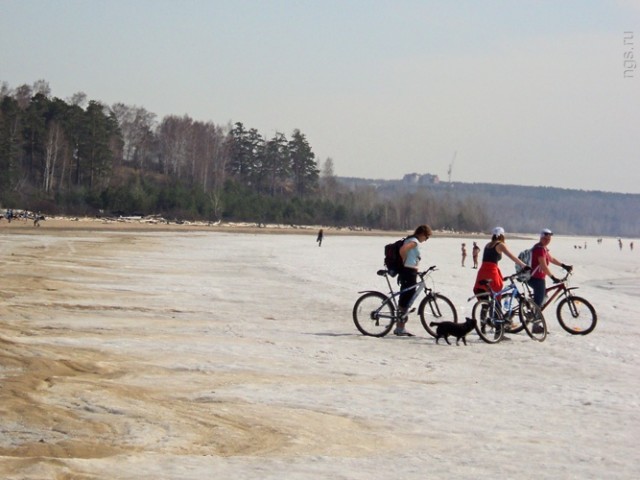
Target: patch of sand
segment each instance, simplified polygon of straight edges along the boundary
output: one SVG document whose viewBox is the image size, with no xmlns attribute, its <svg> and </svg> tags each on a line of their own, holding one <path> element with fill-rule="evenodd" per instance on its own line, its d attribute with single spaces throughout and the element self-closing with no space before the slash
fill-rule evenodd
<svg viewBox="0 0 640 480">
<path fill-rule="evenodd" d="M 145 314 L 170 323 L 174 311 L 147 304 L 143 294 L 118 290 L 118 270 L 99 270 L 103 260 L 123 248 L 140 252 L 153 247 L 151 237 L 79 235 L 74 228 L 61 228 L 46 233 L 55 240 L 42 245 L 36 237 L 24 242 L 4 242 L 3 247 L 3 277 L 6 283 L 0 294 L 2 305 L 0 325 L 0 474 L 5 478 L 95 478 L 78 471 L 70 459 L 97 459 L 127 454 L 253 456 L 292 456 L 302 453 L 314 455 L 360 455 L 391 448 L 395 437 L 387 435 L 379 427 L 327 412 L 262 404 L 207 394 L 219 387 L 254 382 L 274 384 L 314 381 L 308 377 L 265 377 L 250 371 L 210 373 L 166 367 L 156 363 L 155 355 L 134 351 L 125 354 L 111 350 L 106 346 L 137 336 L 147 342 L 167 334 L 145 322 Z M 104 283 L 98 287 L 94 284 L 101 276 Z M 96 315 L 105 320 L 96 323 Z"/>
</svg>

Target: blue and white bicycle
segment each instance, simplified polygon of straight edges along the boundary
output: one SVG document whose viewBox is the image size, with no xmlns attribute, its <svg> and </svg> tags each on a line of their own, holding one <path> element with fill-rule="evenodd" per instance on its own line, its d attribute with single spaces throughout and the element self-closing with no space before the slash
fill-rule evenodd
<svg viewBox="0 0 640 480">
<path fill-rule="evenodd" d="M 496 343 L 502 340 L 505 333 L 515 333 L 523 328 L 532 339 L 542 342 L 547 338 L 547 326 L 540 307 L 530 298 L 520 291 L 513 279 L 518 279 L 520 274 L 516 273 L 503 279 L 507 283 L 501 291 L 495 292 L 490 289 L 491 279 L 480 282 L 488 287 L 489 291 L 475 295 L 467 300 L 476 300 L 472 310 L 472 316 L 476 321 L 476 330 L 481 339 L 488 343 Z M 521 327 L 512 323 L 517 315 L 520 320 Z"/>
</svg>

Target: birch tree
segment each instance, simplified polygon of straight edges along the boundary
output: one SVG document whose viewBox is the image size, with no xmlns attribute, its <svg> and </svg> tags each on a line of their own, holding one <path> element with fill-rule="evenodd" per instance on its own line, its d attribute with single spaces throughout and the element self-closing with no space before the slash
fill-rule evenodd
<svg viewBox="0 0 640 480">
<path fill-rule="evenodd" d="M 154 139 L 153 131 L 155 126 L 155 121 L 156 115 L 141 107 L 133 106 L 128 106 L 122 103 L 116 103 L 111 108 L 111 110 L 117 120 L 122 135 L 123 147 L 122 161 L 126 164 L 131 165 L 138 169 L 145 171 L 149 161 L 149 155 Z"/>
</svg>

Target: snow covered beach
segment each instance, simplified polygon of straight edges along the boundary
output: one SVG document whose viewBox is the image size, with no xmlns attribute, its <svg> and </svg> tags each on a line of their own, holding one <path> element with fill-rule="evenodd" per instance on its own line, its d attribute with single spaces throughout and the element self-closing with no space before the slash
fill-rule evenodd
<svg viewBox="0 0 640 480">
<path fill-rule="evenodd" d="M 418 337 L 374 339 L 357 333 L 350 314 L 359 290 L 385 288 L 375 271 L 381 267 L 383 245 L 396 237 L 327 234 L 320 249 L 315 242 L 315 230 L 306 235 L 267 235 L 226 232 L 46 230 L 0 231 L 1 268 L 0 361 L 2 425 L 0 431 L 0 474 L 7 479 L 75 478 L 134 479 L 192 479 L 225 478 L 271 479 L 576 478 L 635 478 L 640 468 L 639 354 L 640 252 L 607 237 L 600 246 L 595 239 L 556 236 L 550 247 L 555 256 L 576 267 L 572 282 L 596 307 L 600 321 L 594 333 L 583 337 L 570 336 L 559 327 L 553 311 L 545 311 L 551 334 L 544 343 L 533 342 L 523 333 L 497 345 L 487 345 L 472 336 L 469 346 L 436 345 L 413 315 L 407 327 Z M 460 243 L 471 239 L 435 236 L 423 245 L 423 266 L 437 265 L 436 288 L 454 301 L 460 317 L 467 315 L 475 270 L 460 267 Z M 514 253 L 534 243 L 534 236 L 509 240 Z M 500 263 L 505 274 L 514 268 L 507 258 Z"/>
</svg>

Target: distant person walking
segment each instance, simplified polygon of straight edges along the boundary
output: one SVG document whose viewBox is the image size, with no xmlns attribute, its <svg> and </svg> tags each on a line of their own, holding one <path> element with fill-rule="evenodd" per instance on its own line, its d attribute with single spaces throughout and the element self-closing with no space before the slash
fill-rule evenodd
<svg viewBox="0 0 640 480">
<path fill-rule="evenodd" d="M 431 228 L 425 224 L 417 227 L 413 234 L 405 239 L 400 251 L 400 255 L 403 261 L 403 267 L 399 273 L 399 280 L 401 289 L 405 290 L 417 284 L 418 267 L 421 259 L 419 244 L 424 242 L 429 239 L 432 234 Z M 410 290 L 400 295 L 399 302 L 399 308 L 400 318 L 397 322 L 394 334 L 400 336 L 414 336 L 405 329 L 405 325 L 408 319 L 408 312 L 415 290 Z"/>
<path fill-rule="evenodd" d="M 618 239 L 619 249 L 622 250 L 623 248 L 623 243 L 621 239 L 621 238 Z"/>
<path fill-rule="evenodd" d="M 463 243 L 461 245 L 461 266 L 464 267 L 465 265 L 465 261 L 467 256 L 467 252 L 466 245 L 467 244 Z"/>
<path fill-rule="evenodd" d="M 321 247 L 324 235 L 323 230 L 324 229 L 320 229 L 317 236 L 316 242 L 317 242 L 319 247 Z"/>
<path fill-rule="evenodd" d="M 630 246 L 630 250 L 633 251 L 634 246 L 634 242 L 632 240 L 629 245 Z"/>
<path fill-rule="evenodd" d="M 480 250 L 480 247 L 476 244 L 478 243 L 474 241 L 473 243 L 472 252 L 473 268 L 476 269 L 478 268 L 478 258 Z"/>
</svg>

